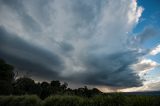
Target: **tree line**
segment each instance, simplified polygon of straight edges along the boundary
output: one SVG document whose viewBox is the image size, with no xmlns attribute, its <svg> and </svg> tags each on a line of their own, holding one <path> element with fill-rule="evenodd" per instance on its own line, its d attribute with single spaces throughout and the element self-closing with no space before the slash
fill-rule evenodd
<svg viewBox="0 0 160 106">
<path fill-rule="evenodd" d="M 2 59 L 0 59 L 0 95 L 35 95 L 39 96 L 41 99 L 45 99 L 47 97 L 51 95 L 74 95 L 86 97 L 91 97 L 96 95 L 101 94 L 101 90 L 100 92 L 97 88 L 88 89 L 87 86 L 83 87 L 84 88 L 80 88 L 74 89 L 68 88 L 68 84 L 66 83 L 61 84 L 60 81 L 56 80 L 53 80 L 49 82 L 41 82 L 35 83 L 35 81 L 33 79 L 25 77 L 21 77 L 17 79 L 15 77 L 14 68 L 12 65 L 8 64 Z"/>
</svg>

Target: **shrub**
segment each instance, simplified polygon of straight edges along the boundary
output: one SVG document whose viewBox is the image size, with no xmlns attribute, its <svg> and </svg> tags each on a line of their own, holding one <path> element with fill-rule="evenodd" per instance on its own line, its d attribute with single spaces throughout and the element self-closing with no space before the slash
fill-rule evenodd
<svg viewBox="0 0 160 106">
<path fill-rule="evenodd" d="M 93 97 L 87 98 L 88 97 L 70 96 L 64 96 L 60 95 L 55 96 L 51 96 L 42 101 L 38 97 L 33 95 L 17 96 L 0 96 L 0 106 L 160 106 L 160 96 L 135 96 L 131 95 L 115 94 L 105 94 L 103 95 L 98 95 Z"/>
<path fill-rule="evenodd" d="M 36 96 L 30 96 L 24 95 L 26 96 L 6 96 L 0 97 L 0 106 L 41 106 L 41 102 L 39 98 Z"/>
<path fill-rule="evenodd" d="M 75 96 L 51 96 L 47 98 L 44 100 L 43 106 L 81 106 L 81 105 L 83 102 L 83 98 Z"/>
<path fill-rule="evenodd" d="M 159 106 L 160 104 L 159 100 L 160 98 L 160 97 L 156 96 L 139 96 L 141 95 L 137 96 L 136 95 L 134 96 L 127 96 L 126 98 L 126 102 L 124 103 L 128 105 L 126 106 Z"/>
</svg>

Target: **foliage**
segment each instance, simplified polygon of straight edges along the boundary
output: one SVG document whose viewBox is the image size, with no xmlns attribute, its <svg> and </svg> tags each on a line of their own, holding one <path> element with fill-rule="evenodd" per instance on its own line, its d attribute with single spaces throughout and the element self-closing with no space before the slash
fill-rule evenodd
<svg viewBox="0 0 160 106">
<path fill-rule="evenodd" d="M 14 67 L 6 63 L 5 62 L 3 59 L 0 59 L 0 94 L 3 95 L 7 95 L 12 93 L 13 89 L 12 83 L 14 80 L 14 72 L 13 71 Z"/>
<path fill-rule="evenodd" d="M 128 106 L 160 106 L 160 96 L 149 96 L 137 95 L 133 95 L 135 96 L 131 96 L 127 98 L 126 99 L 126 104 L 128 104 Z"/>
<path fill-rule="evenodd" d="M 44 100 L 40 100 L 39 97 L 33 95 L 27 96 L 29 95 L 21 96 L 0 96 L 0 106 L 160 106 L 160 102 L 159 101 L 160 97 L 158 96 L 136 96 L 132 95 L 114 94 L 107 94 L 103 95 L 99 95 L 92 97 L 88 98 L 79 96 L 59 95 L 52 96 L 48 97 L 45 99 Z"/>
<path fill-rule="evenodd" d="M 8 95 L 12 93 L 13 91 L 13 89 L 12 84 L 7 81 L 3 80 L 0 80 L 0 94 L 3 95 Z"/>
<path fill-rule="evenodd" d="M 50 96 L 52 97 L 48 97 L 47 100 L 46 98 L 43 104 L 43 106 L 79 106 L 79 104 L 82 104 L 83 100 L 84 99 L 76 96 Z"/>
<path fill-rule="evenodd" d="M 0 106 L 41 106 L 41 100 L 36 96 L 30 96 L 24 95 L 26 96 L 6 96 L 0 97 Z"/>
<path fill-rule="evenodd" d="M 17 90 L 13 93 L 18 94 L 33 94 L 35 92 L 35 88 L 36 86 L 34 80 L 33 80 L 29 78 L 24 78 L 26 77 L 17 79 L 15 83 L 14 84 L 14 89 Z M 16 92 L 17 91 L 19 92 Z"/>
<path fill-rule="evenodd" d="M 14 72 L 13 71 L 14 67 L 13 66 L 6 63 L 5 62 L 4 60 L 0 59 L 0 80 L 4 80 L 10 82 L 14 80 Z"/>
</svg>

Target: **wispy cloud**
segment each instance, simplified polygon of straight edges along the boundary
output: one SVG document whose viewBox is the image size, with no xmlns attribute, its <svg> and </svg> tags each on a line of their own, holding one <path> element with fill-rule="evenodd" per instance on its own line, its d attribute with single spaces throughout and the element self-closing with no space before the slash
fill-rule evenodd
<svg viewBox="0 0 160 106">
<path fill-rule="evenodd" d="M 160 53 L 160 45 L 158 45 L 158 46 L 152 49 L 149 54 L 152 55 L 156 55 Z"/>
</svg>

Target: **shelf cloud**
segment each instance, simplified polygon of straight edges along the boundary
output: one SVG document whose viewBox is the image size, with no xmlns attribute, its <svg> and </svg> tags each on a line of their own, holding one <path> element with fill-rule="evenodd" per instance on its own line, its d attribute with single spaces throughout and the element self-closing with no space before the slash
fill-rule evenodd
<svg viewBox="0 0 160 106">
<path fill-rule="evenodd" d="M 143 85 L 143 79 L 139 75 L 137 71 L 131 67 L 133 64 L 137 64 L 143 57 L 149 53 L 147 50 L 141 50 L 140 46 L 132 46 L 136 43 L 129 45 L 128 42 L 135 42 L 138 40 L 132 39 L 128 39 L 134 27 L 138 23 L 144 9 L 142 7 L 138 6 L 136 0 L 120 0 L 116 1 L 112 0 L 51 0 L 13 0 L 0 0 L 0 57 L 6 59 L 10 63 L 11 63 L 21 71 L 29 72 L 33 76 L 50 80 L 55 79 L 66 80 L 72 82 L 81 83 L 91 85 L 119 87 L 135 87 Z M 146 29 L 139 37 L 139 42 L 144 42 L 145 36 L 149 37 L 154 34 L 153 30 Z M 154 54 L 158 53 L 153 50 L 150 54 Z M 143 66 L 138 68 L 143 68 Z"/>
</svg>

